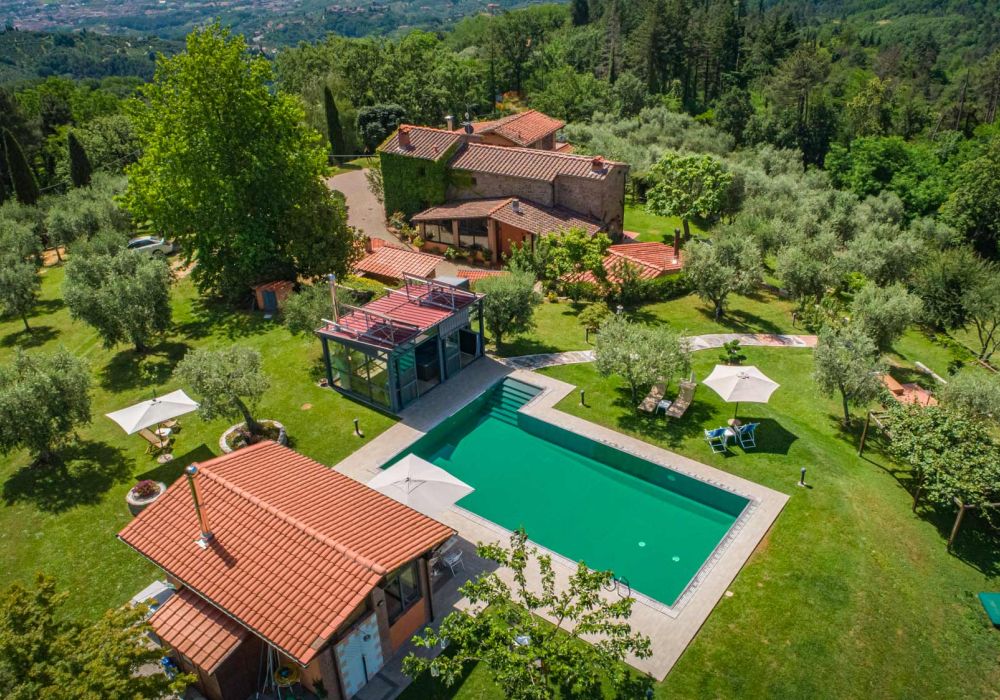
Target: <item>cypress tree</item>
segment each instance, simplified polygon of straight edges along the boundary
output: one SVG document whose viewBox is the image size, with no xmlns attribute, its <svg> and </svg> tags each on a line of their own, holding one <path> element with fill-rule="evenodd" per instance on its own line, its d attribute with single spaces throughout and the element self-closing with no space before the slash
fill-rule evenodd
<svg viewBox="0 0 1000 700">
<path fill-rule="evenodd" d="M 3 144 L 7 168 L 13 188 L 14 193 L 18 201 L 26 205 L 34 205 L 40 197 L 40 189 L 36 178 L 19 143 L 9 130 L 3 129 Z"/>
<path fill-rule="evenodd" d="M 589 0 L 572 0 L 571 7 L 571 16 L 573 25 L 578 26 L 587 25 L 590 21 L 590 13 Z"/>
<path fill-rule="evenodd" d="M 336 156 L 344 155 L 346 148 L 343 130 L 335 100 L 329 87 L 324 87 L 324 100 L 325 114 L 327 125 L 328 138 L 330 143 L 332 153 Z"/>
<path fill-rule="evenodd" d="M 71 131 L 68 136 L 68 147 L 71 179 L 75 187 L 82 187 L 90 184 L 92 171 L 92 166 L 83 146 Z"/>
</svg>

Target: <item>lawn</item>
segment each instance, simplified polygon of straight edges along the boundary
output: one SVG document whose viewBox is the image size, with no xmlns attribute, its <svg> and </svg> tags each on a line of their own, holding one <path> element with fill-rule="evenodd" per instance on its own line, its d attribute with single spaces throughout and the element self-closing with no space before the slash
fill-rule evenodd
<svg viewBox="0 0 1000 700">
<path fill-rule="evenodd" d="M 952 513 L 911 512 L 906 473 L 896 469 L 874 448 L 862 460 L 856 456 L 857 425 L 849 434 L 840 430 L 837 402 L 819 395 L 811 377 L 811 350 L 747 348 L 747 359 L 783 385 L 766 405 L 741 405 L 741 418 L 760 421 L 759 449 L 746 453 L 737 447 L 727 456 L 712 454 L 702 436 L 702 428 L 723 425 L 733 408 L 702 386 L 684 419 L 668 425 L 663 418 L 639 417 L 620 380 L 601 378 L 590 364 L 555 367 L 543 372 L 586 389 L 587 407 L 581 406 L 574 391 L 557 408 L 632 435 L 789 494 L 791 498 L 774 527 L 733 584 L 665 682 L 657 686 L 656 697 L 992 697 L 1000 680 L 1000 637 L 988 624 L 974 593 L 997 588 L 999 550 L 978 521 L 962 533 L 954 556 L 943 547 Z M 446 692 L 425 680 L 404 698 L 452 698 L 464 700 L 501 697 L 477 668 L 461 686 Z M 696 375 L 703 378 L 718 360 L 713 350 L 694 354 Z M 806 466 L 809 489 L 795 487 L 801 466 Z"/>
<path fill-rule="evenodd" d="M 392 419 L 315 385 L 321 369 L 319 342 L 313 338 L 294 338 L 283 327 L 256 314 L 236 312 L 201 304 L 189 279 L 178 281 L 173 294 L 174 329 L 145 359 L 122 347 L 106 350 L 88 326 L 72 320 L 61 300 L 62 267 L 51 267 L 44 271 L 42 298 L 31 321 L 35 331 L 28 337 L 19 320 L 0 322 L 0 362 L 6 362 L 20 345 L 48 351 L 62 345 L 91 363 L 93 374 L 92 423 L 78 430 L 80 440 L 64 449 L 64 469 L 39 469 L 28 466 L 28 456 L 20 452 L 0 458 L 0 486 L 4 500 L 0 508 L 0 528 L 5 534 L 0 551 L 0 585 L 28 580 L 39 570 L 56 576 L 61 589 L 75 591 L 67 605 L 68 612 L 92 616 L 127 599 L 152 580 L 156 570 L 115 538 L 115 534 L 129 519 L 123 496 L 138 478 L 155 478 L 170 483 L 191 461 L 207 459 L 218 453 L 218 438 L 230 421 L 205 422 L 195 415 L 184 416 L 174 451 L 177 459 L 162 467 L 144 453 L 144 444 L 138 436 L 129 437 L 103 414 L 182 385 L 170 378 L 171 369 L 187 350 L 196 347 L 222 347 L 236 342 L 261 350 L 272 387 L 260 405 L 259 416 L 283 421 L 295 448 L 325 464 L 333 464 L 354 451 L 363 442 L 353 434 L 352 419 L 358 417 L 368 440 L 392 424 Z"/>
<path fill-rule="evenodd" d="M 683 231 L 683 223 L 679 217 L 664 217 L 649 213 L 642 205 L 634 204 L 626 204 L 624 218 L 624 230 L 638 233 L 637 241 L 646 242 L 672 242 L 674 228 Z M 707 232 L 693 221 L 689 221 L 689 228 L 692 236 L 701 237 Z"/>
</svg>

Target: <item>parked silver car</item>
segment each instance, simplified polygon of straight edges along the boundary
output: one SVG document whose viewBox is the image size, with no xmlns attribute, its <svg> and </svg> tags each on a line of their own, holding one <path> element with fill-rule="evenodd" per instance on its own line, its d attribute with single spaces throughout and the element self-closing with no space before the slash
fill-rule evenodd
<svg viewBox="0 0 1000 700">
<path fill-rule="evenodd" d="M 151 236 L 142 236 L 131 239 L 127 246 L 129 250 L 133 250 L 147 255 L 160 257 L 168 255 L 174 252 L 175 248 L 173 243 L 163 238 Z"/>
</svg>

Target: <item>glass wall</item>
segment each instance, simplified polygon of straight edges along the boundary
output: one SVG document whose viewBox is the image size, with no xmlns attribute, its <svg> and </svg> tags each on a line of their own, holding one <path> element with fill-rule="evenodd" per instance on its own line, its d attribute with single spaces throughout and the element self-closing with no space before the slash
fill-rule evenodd
<svg viewBox="0 0 1000 700">
<path fill-rule="evenodd" d="M 411 606 L 421 599 L 419 576 L 416 559 L 396 572 L 390 575 L 383 589 L 386 596 L 386 608 L 390 625 L 400 618 Z"/>
<path fill-rule="evenodd" d="M 456 243 L 451 220 L 444 220 L 440 221 L 425 222 L 425 232 L 424 236 L 427 241 L 436 242 L 449 245 L 455 245 Z"/>
<path fill-rule="evenodd" d="M 370 355 L 352 347 L 331 341 L 329 345 L 331 367 L 333 374 L 333 383 L 342 389 L 358 395 L 386 409 L 392 409 L 389 390 L 389 382 L 388 357 L 387 353 L 375 351 Z"/>
<path fill-rule="evenodd" d="M 467 248 L 471 248 L 475 247 L 489 250 L 488 227 L 487 219 L 483 219 L 465 219 L 459 220 L 459 246 Z"/>
</svg>

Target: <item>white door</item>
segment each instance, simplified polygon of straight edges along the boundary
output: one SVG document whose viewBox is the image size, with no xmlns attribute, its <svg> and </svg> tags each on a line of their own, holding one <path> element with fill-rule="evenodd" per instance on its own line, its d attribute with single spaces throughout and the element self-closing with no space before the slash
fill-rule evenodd
<svg viewBox="0 0 1000 700">
<path fill-rule="evenodd" d="M 352 697 L 372 679 L 384 665 L 381 642 L 375 612 L 359 623 L 342 639 L 335 644 L 335 655 L 347 698 Z"/>
</svg>

